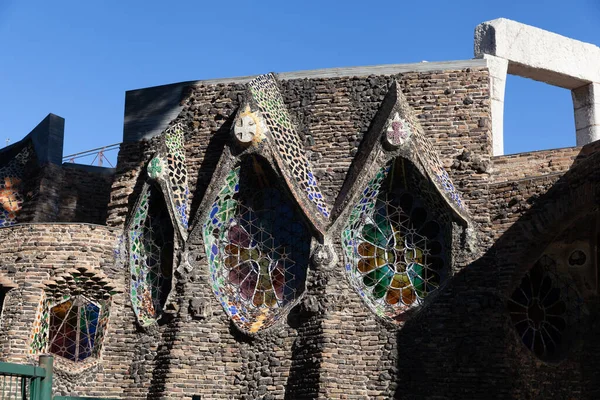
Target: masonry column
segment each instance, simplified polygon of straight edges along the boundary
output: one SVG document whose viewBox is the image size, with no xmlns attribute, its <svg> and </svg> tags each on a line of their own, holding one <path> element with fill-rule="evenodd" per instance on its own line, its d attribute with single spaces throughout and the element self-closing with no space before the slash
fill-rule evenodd
<svg viewBox="0 0 600 400">
<path fill-rule="evenodd" d="M 487 62 L 490 75 L 491 116 L 492 122 L 492 136 L 493 156 L 504 155 L 503 138 L 503 119 L 504 108 L 505 86 L 508 67 L 508 60 L 487 54 L 484 54 L 483 57 Z"/>
<path fill-rule="evenodd" d="M 600 83 L 591 83 L 572 90 L 572 96 L 575 116 L 576 138 L 576 142 L 578 146 L 587 144 L 600 139 Z"/>
</svg>

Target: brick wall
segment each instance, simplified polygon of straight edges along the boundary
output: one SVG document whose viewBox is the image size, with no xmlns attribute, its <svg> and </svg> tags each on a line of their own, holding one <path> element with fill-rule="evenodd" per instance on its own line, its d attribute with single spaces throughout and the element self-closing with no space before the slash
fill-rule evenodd
<svg viewBox="0 0 600 400">
<path fill-rule="evenodd" d="M 113 176 L 111 170 L 86 166 L 78 167 L 74 165 L 61 166 L 53 164 L 47 164 L 30 173 L 28 179 L 25 183 L 26 190 L 26 200 L 19 218 L 19 222 L 77 222 L 99 224 L 105 225 Z"/>
<path fill-rule="evenodd" d="M 570 167 L 579 163 L 600 149 L 600 145 L 597 141 L 584 146 L 529 152 L 502 156 L 493 157 L 493 171 L 491 177 L 494 182 L 503 182 L 517 180 L 551 174 L 558 174 L 565 173 Z"/>
</svg>

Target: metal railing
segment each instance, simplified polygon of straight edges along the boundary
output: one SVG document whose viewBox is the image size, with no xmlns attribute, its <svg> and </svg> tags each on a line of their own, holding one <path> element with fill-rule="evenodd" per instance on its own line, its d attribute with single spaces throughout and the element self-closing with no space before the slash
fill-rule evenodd
<svg viewBox="0 0 600 400">
<path fill-rule="evenodd" d="M 0 400 L 51 400 L 52 396 L 52 388 L 53 356 L 40 356 L 39 361 L 39 366 L 15 364 L 11 363 L 0 362 Z"/>
<path fill-rule="evenodd" d="M 63 158 L 63 162 L 69 162 L 74 163 L 77 159 L 89 157 L 94 156 L 93 160 L 91 161 L 90 165 L 94 165 L 97 161 L 97 166 L 103 166 L 103 162 L 105 161 L 112 167 L 114 167 L 110 160 L 106 157 L 105 153 L 111 151 L 119 149 L 121 143 L 113 144 L 97 148 L 64 156 Z"/>
</svg>

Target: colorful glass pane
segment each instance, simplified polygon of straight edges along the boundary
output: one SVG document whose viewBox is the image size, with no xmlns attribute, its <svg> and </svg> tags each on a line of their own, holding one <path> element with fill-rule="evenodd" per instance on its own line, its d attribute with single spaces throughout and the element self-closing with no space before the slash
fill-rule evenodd
<svg viewBox="0 0 600 400">
<path fill-rule="evenodd" d="M 82 296 L 69 298 L 69 299 L 50 308 L 49 337 L 49 352 L 68 359 L 72 361 L 80 361 L 84 360 L 92 355 L 96 346 L 99 346 L 98 330 L 97 330 L 100 312 L 100 306 L 93 303 L 88 299 Z"/>
<path fill-rule="evenodd" d="M 351 282 L 366 303 L 377 315 L 396 321 L 401 320 L 404 312 L 421 304 L 429 294 L 439 288 L 449 273 L 449 265 L 446 255 L 446 233 L 437 216 L 429 210 L 416 189 L 410 185 L 409 175 L 416 172 L 411 164 L 401 159 L 391 165 L 380 169 L 362 192 L 359 200 L 352 210 L 349 219 L 342 232 L 342 242 L 346 265 L 346 270 Z"/>
<path fill-rule="evenodd" d="M 281 191 L 270 184 L 275 178 L 264 175 L 263 168 L 248 166 L 232 170 L 226 178 L 225 184 L 216 199 L 203 226 L 203 234 L 209 261 L 213 290 L 228 314 L 239 328 L 245 331 L 253 333 L 274 325 L 295 303 L 304 288 L 310 245 L 310 235 L 292 205 Z"/>
<path fill-rule="evenodd" d="M 0 227 L 14 225 L 17 221 L 17 216 L 23 205 L 24 200 L 21 187 L 26 165 L 31 158 L 33 151 L 31 145 L 25 147 L 4 165 L 0 167 Z"/>
<path fill-rule="evenodd" d="M 530 350 L 540 359 L 544 361 L 558 361 L 566 355 L 570 346 L 573 333 L 584 313 L 583 301 L 570 278 L 558 273 L 555 260 L 544 254 L 525 275 L 507 303 L 507 307 L 516 330 L 523 343 Z"/>
<path fill-rule="evenodd" d="M 173 256 L 173 245 L 174 233 L 169 214 L 160 191 L 152 187 L 147 186 L 143 191 L 134 213 L 128 234 L 129 242 L 129 261 L 131 277 L 130 292 L 132 305 L 140 323 L 144 326 L 150 325 L 159 317 L 171 288 Z"/>
</svg>

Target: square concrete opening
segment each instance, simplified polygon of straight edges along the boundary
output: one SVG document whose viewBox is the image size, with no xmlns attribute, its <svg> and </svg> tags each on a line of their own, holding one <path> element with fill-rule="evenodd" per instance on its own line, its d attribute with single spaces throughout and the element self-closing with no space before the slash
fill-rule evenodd
<svg viewBox="0 0 600 400">
<path fill-rule="evenodd" d="M 530 79 L 508 74 L 506 81 L 503 122 L 504 130 L 504 154 L 510 154 L 575 146 L 576 144 L 571 94 L 569 90 Z"/>
</svg>

